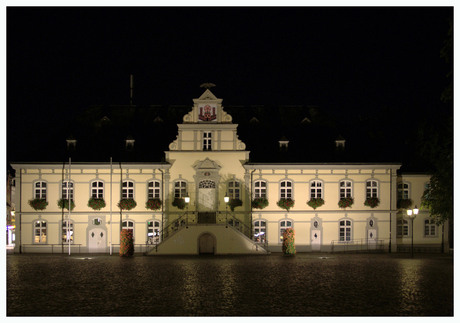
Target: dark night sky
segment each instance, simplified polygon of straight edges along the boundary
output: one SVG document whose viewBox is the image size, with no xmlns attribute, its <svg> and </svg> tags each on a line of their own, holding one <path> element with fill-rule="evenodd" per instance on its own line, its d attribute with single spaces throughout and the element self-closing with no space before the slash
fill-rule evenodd
<svg viewBox="0 0 460 323">
<path fill-rule="evenodd" d="M 328 112 L 371 113 L 388 106 L 428 117 L 441 107 L 440 96 L 447 83 L 448 67 L 440 57 L 440 50 L 446 37 L 454 9 L 446 7 L 419 7 L 321 8 L 317 7 L 271 8 L 254 7 L 250 8 L 161 8 L 157 7 L 137 8 L 7 7 L 7 160 L 14 161 L 17 150 L 29 149 L 34 154 L 37 142 L 46 143 L 46 136 L 80 111 L 94 104 L 129 104 L 129 75 L 134 74 L 134 104 L 166 104 L 193 105 L 192 99 L 202 94 L 201 83 L 210 82 L 217 84 L 213 91 L 227 105 L 275 104 L 315 104 Z"/>
</svg>

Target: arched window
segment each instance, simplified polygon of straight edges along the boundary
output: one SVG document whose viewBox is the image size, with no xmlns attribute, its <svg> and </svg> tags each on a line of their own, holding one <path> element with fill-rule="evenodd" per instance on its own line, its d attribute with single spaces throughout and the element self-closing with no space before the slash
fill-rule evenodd
<svg viewBox="0 0 460 323">
<path fill-rule="evenodd" d="M 46 200 L 47 194 L 47 183 L 44 181 L 36 181 L 34 187 L 34 197 L 37 199 L 42 199 Z"/>
<path fill-rule="evenodd" d="M 425 223 L 424 227 L 425 237 L 432 237 L 436 236 L 436 225 L 434 220 L 432 219 L 425 219 L 424 223 Z M 413 228 L 412 229 L 413 231 Z"/>
<path fill-rule="evenodd" d="M 407 237 L 409 234 L 409 230 L 408 221 L 403 219 L 399 219 L 397 222 L 397 236 L 400 237 Z"/>
<path fill-rule="evenodd" d="M 34 243 L 41 243 L 46 244 L 47 242 L 47 222 L 43 220 L 38 220 L 34 222 Z"/>
<path fill-rule="evenodd" d="M 281 199 L 285 199 L 292 198 L 292 182 L 288 180 L 285 180 L 280 182 L 280 197 Z"/>
<path fill-rule="evenodd" d="M 69 239 L 70 241 L 70 243 L 74 243 L 74 234 L 73 221 L 71 220 L 65 220 L 63 221 L 62 222 L 62 243 L 69 243 Z"/>
<path fill-rule="evenodd" d="M 342 220 L 340 221 L 339 222 L 339 241 L 351 241 L 352 225 L 351 221 L 349 220 Z"/>
<path fill-rule="evenodd" d="M 281 221 L 280 222 L 280 231 L 279 229 L 280 235 L 280 242 L 283 242 L 283 235 L 285 230 L 289 228 L 292 228 L 292 221 L 290 220 L 283 220 Z"/>
<path fill-rule="evenodd" d="M 174 190 L 175 193 L 174 197 L 178 198 L 182 198 L 186 196 L 187 196 L 187 183 L 184 181 L 178 180 L 180 181 L 176 181 L 174 185 L 175 189 Z"/>
<path fill-rule="evenodd" d="M 237 181 L 229 181 L 228 184 L 228 192 L 230 199 L 240 199 L 240 183 Z"/>
<path fill-rule="evenodd" d="M 352 182 L 349 180 L 343 180 L 339 182 L 340 188 L 340 198 L 350 198 L 353 196 L 352 193 Z"/>
<path fill-rule="evenodd" d="M 62 192 L 61 197 L 66 200 L 69 199 L 69 193 L 70 195 L 70 199 L 74 200 L 74 183 L 70 181 L 63 181 L 62 184 Z"/>
<path fill-rule="evenodd" d="M 122 222 L 122 229 L 127 229 L 131 231 L 132 233 L 133 231 L 133 237 L 134 235 L 134 221 L 129 220 L 125 220 L 123 221 Z"/>
<path fill-rule="evenodd" d="M 160 182 L 155 180 L 153 180 L 148 182 L 148 199 L 160 198 L 161 194 L 160 186 Z"/>
<path fill-rule="evenodd" d="M 314 180 L 310 182 L 310 198 L 323 198 L 323 186 L 322 181 L 316 180 Z"/>
<path fill-rule="evenodd" d="M 266 221 L 264 220 L 256 220 L 255 222 L 254 220 L 253 230 L 254 232 L 253 233 L 254 241 L 258 242 L 263 243 L 266 241 Z"/>
<path fill-rule="evenodd" d="M 267 184 L 265 181 L 261 180 L 258 180 L 254 182 L 254 198 L 266 198 L 267 194 L 266 193 L 267 188 Z"/>
<path fill-rule="evenodd" d="M 91 197 L 94 199 L 103 199 L 104 195 L 104 185 L 103 181 L 96 180 L 91 183 Z"/>
<path fill-rule="evenodd" d="M 366 183 L 366 198 L 371 198 L 375 197 L 378 198 L 378 182 L 375 180 L 367 180 Z"/>
<path fill-rule="evenodd" d="M 122 198 L 125 199 L 134 199 L 134 182 L 130 180 L 124 180 L 122 184 Z"/>
<path fill-rule="evenodd" d="M 161 242 L 160 230 L 161 226 L 160 227 L 160 222 L 155 220 L 149 220 L 147 223 L 147 244 L 157 244 Z"/>
</svg>

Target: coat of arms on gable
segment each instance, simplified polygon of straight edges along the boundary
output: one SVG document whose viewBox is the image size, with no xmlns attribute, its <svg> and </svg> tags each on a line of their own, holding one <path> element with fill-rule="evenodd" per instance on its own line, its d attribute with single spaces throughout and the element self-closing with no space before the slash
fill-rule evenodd
<svg viewBox="0 0 460 323">
<path fill-rule="evenodd" d="M 198 116 L 199 120 L 204 121 L 214 121 L 217 119 L 216 108 L 215 106 L 211 107 L 211 106 L 207 104 L 207 105 L 199 107 L 199 114 Z"/>
</svg>

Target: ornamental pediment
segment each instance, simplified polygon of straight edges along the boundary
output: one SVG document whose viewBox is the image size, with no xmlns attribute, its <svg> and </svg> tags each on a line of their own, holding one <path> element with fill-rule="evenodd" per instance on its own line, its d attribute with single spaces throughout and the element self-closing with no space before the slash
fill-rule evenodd
<svg viewBox="0 0 460 323">
<path fill-rule="evenodd" d="M 197 161 L 193 166 L 193 167 L 196 171 L 201 170 L 219 170 L 221 167 L 218 163 L 208 158 L 205 158 L 207 159 L 201 161 Z"/>
</svg>

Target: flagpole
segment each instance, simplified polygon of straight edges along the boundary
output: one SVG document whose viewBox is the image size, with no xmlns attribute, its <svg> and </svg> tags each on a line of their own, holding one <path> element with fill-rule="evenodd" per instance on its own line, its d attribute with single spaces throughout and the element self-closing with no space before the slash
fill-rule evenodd
<svg viewBox="0 0 460 323">
<path fill-rule="evenodd" d="M 72 185 L 72 190 L 70 190 L 71 182 L 71 157 L 69 157 L 69 173 L 68 192 L 68 214 L 67 229 L 68 247 L 68 251 L 69 257 L 71 254 L 71 239 L 70 232 L 71 204 L 71 192 L 74 192 L 73 187 Z"/>
<path fill-rule="evenodd" d="M 113 173 L 112 164 L 112 157 L 110 157 L 110 202 L 109 200 L 110 206 L 110 224 L 109 228 L 110 232 L 110 255 L 112 255 L 112 216 L 112 171 Z"/>
</svg>

